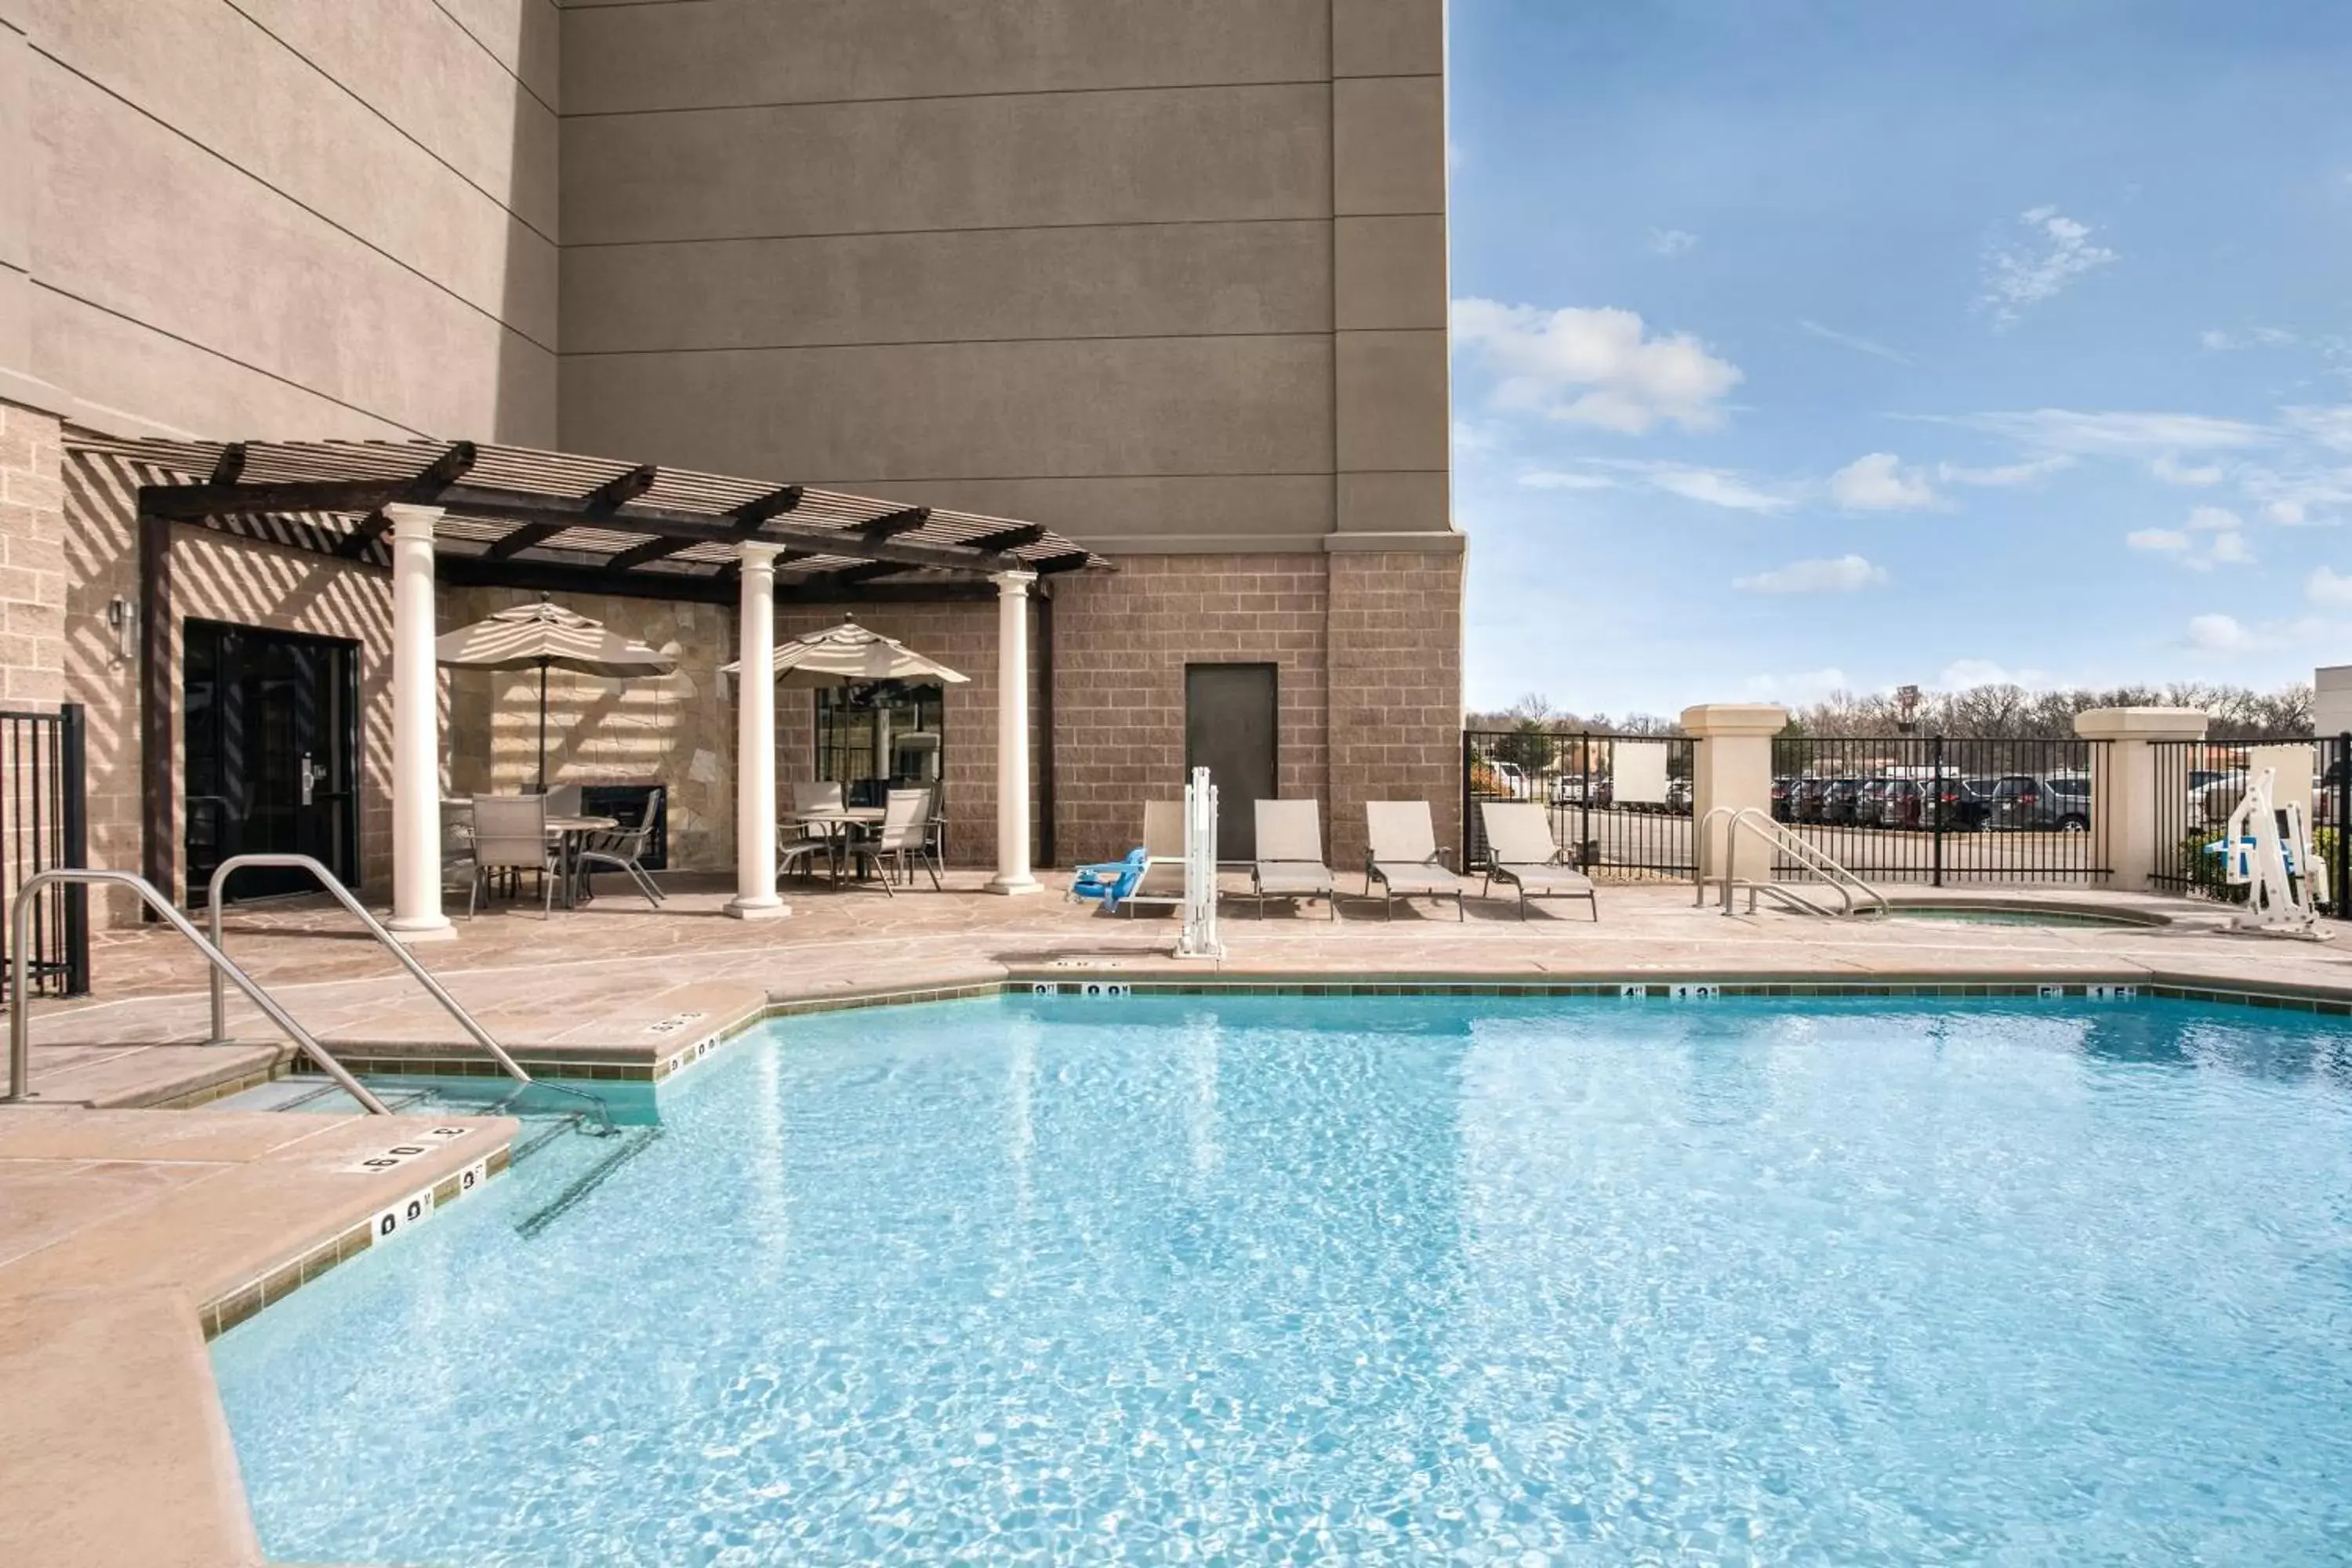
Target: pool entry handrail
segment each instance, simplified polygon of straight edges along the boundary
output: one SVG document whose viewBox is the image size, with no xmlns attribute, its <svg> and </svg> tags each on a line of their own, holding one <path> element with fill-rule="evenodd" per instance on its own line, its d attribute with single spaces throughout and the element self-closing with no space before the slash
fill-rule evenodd
<svg viewBox="0 0 2352 1568">
<path fill-rule="evenodd" d="M 215 997 L 224 979 L 233 984 L 370 1114 L 389 1114 L 387 1107 L 340 1063 L 265 989 L 210 941 L 146 879 L 133 872 L 109 868 L 58 868 L 34 873 L 19 887 L 11 909 L 13 933 L 10 958 L 10 1065 L 8 1102 L 22 1102 L 30 1098 L 29 978 L 28 922 L 25 918 L 29 900 L 44 887 L 57 883 L 121 886 L 131 889 L 157 916 L 189 942 L 211 966 Z"/>
<path fill-rule="evenodd" d="M 360 901 L 345 884 L 317 858 L 294 852 L 251 852 L 230 857 L 216 867 L 209 881 L 208 900 L 212 945 L 225 953 L 224 897 L 227 880 L 236 870 L 248 867 L 305 869 L 393 956 L 516 1083 L 518 1094 L 537 1081 Z M 211 1044 L 227 1043 L 226 989 L 221 973 L 215 969 L 210 981 Z M 614 1130 L 609 1110 L 599 1097 L 554 1083 L 538 1087 L 587 1101 L 606 1133 Z"/>
<path fill-rule="evenodd" d="M 1748 912 L 1755 912 L 1759 894 L 1771 899 L 1784 908 L 1827 918 L 1888 914 L 1891 909 L 1884 895 L 1816 845 L 1777 822 L 1757 806 L 1717 807 L 1706 813 L 1697 825 L 1696 847 L 1703 849 L 1715 821 L 1727 818 L 1719 882 L 1722 912 L 1733 914 L 1735 889 L 1744 889 L 1748 894 Z M 1794 859 L 1799 869 L 1810 873 L 1836 891 L 1841 904 L 1834 910 L 1772 877 L 1778 857 L 1784 852 Z M 1742 830 L 1763 842 L 1770 852 L 1764 879 L 1743 879 L 1738 876 L 1738 849 Z M 1702 869 L 1694 874 L 1696 905 L 1706 902 L 1706 878 Z"/>
</svg>

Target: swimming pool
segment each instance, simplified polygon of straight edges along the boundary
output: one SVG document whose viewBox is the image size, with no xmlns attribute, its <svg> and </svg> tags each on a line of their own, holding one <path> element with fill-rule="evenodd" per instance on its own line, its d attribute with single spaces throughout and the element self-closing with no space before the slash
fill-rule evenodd
<svg viewBox="0 0 2352 1568">
<path fill-rule="evenodd" d="M 278 1560 L 429 1563 L 1424 1560 L 1828 1563 L 2343 1560 L 2352 1539 L 2352 1031 L 2341 1020 L 2170 1003 L 1137 999 L 971 1002 L 799 1017 L 733 1045 L 672 1087 L 617 1164 L 605 1141 L 561 1138 L 415 1235 L 331 1273 L 215 1342 L 216 1373 L 264 1542 Z"/>
</svg>

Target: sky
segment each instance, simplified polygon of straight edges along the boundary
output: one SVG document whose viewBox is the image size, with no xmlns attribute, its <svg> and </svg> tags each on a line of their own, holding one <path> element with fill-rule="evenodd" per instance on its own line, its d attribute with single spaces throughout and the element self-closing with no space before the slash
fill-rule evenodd
<svg viewBox="0 0 2352 1568">
<path fill-rule="evenodd" d="M 1696 701 L 1814 701 L 1832 691 L 2014 680 L 2030 688 L 2196 679 L 2277 687 L 2352 658 L 2352 3 L 2301 0 L 1452 0 L 1449 57 L 1454 513 L 1470 536 L 1466 695 L 1481 710 L 1537 691 L 1574 712 L 1674 712 Z"/>
</svg>

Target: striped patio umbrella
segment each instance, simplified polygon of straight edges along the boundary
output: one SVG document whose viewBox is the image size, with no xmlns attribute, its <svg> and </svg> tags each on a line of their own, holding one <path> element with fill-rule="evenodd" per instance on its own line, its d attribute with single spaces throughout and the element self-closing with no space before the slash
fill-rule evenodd
<svg viewBox="0 0 2352 1568">
<path fill-rule="evenodd" d="M 789 689 L 808 689 L 898 681 L 936 680 L 951 684 L 964 683 L 969 678 L 912 650 L 901 643 L 845 619 L 839 626 L 778 643 L 773 649 L 772 669 L 779 684 Z M 740 673 L 740 660 L 723 667 L 723 673 Z"/>
<path fill-rule="evenodd" d="M 542 598 L 539 603 L 511 607 L 436 638 L 436 661 L 443 666 L 496 670 L 539 669 L 539 788 L 545 792 L 547 672 L 551 667 L 613 678 L 671 674 L 677 668 L 676 648 L 656 649 Z"/>
</svg>

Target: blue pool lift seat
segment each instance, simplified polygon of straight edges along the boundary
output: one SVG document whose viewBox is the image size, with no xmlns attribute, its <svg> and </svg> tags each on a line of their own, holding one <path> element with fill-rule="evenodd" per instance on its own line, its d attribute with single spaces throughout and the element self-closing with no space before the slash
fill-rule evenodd
<svg viewBox="0 0 2352 1568">
<path fill-rule="evenodd" d="M 1149 859 L 1145 849 L 1139 846 L 1121 860 L 1076 867 L 1067 896 L 1071 899 L 1099 901 L 1106 910 L 1116 912 L 1120 901 L 1132 893 L 1144 874 Z"/>
</svg>

